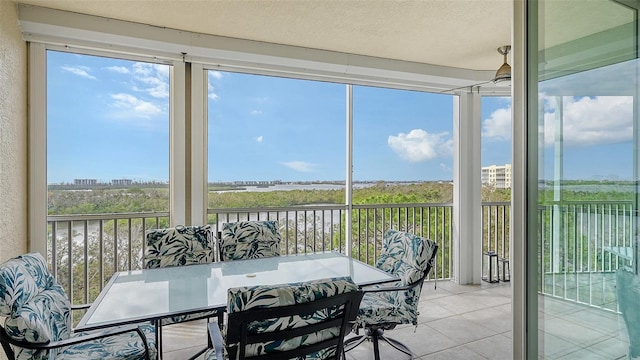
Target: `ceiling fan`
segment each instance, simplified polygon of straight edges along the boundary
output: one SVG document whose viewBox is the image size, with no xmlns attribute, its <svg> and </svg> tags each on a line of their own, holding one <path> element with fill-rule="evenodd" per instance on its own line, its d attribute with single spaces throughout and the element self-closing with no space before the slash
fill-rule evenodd
<svg viewBox="0 0 640 360">
<path fill-rule="evenodd" d="M 503 87 L 507 87 L 511 85 L 511 67 L 507 61 L 507 57 L 511 49 L 511 45 L 505 45 L 497 48 L 498 53 L 503 54 L 503 63 L 498 70 L 497 70 L 493 79 L 479 83 L 463 86 L 442 91 L 441 93 L 445 93 L 460 89 L 469 88 L 479 87 L 487 84 L 492 83 L 496 86 Z"/>
</svg>

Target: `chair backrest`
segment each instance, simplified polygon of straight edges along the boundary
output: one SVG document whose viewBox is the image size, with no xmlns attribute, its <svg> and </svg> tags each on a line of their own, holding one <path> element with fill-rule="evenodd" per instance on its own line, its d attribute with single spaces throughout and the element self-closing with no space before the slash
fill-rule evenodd
<svg viewBox="0 0 640 360">
<path fill-rule="evenodd" d="M 213 261 L 214 251 L 214 240 L 215 236 L 211 225 L 205 225 L 203 226 L 177 226 L 173 228 L 155 229 L 147 231 L 146 236 L 146 247 L 144 259 L 144 268 L 156 268 L 172 266 L 179 266 L 206 263 Z"/>
<path fill-rule="evenodd" d="M 343 278 L 324 279 L 302 283 L 267 286 L 258 286 L 231 288 L 228 292 L 228 318 L 226 338 L 226 346 L 230 359 L 340 359 L 343 349 L 344 336 L 357 315 L 358 310 L 363 294 L 348 276 Z"/>
<path fill-rule="evenodd" d="M 406 290 L 400 291 L 395 293 L 391 292 L 385 294 L 388 300 L 405 309 L 413 317 L 412 322 L 416 324 L 417 318 L 417 309 L 423 281 L 432 269 L 433 263 L 438 247 L 436 243 L 431 240 L 406 232 L 391 229 L 386 231 L 383 237 L 383 245 L 382 252 L 376 263 L 376 267 L 384 271 L 399 277 L 401 280 L 399 286 L 415 284 L 416 285 Z"/>
<path fill-rule="evenodd" d="M 249 259 L 276 256 L 280 256 L 280 244 L 282 240 L 278 229 L 278 225 L 276 221 L 240 221 L 242 222 L 224 223 L 222 226 L 221 236 L 219 246 L 220 260 L 225 261 L 232 260 Z"/>
<path fill-rule="evenodd" d="M 16 340 L 34 343 L 42 343 L 61 340 L 69 338 L 71 333 L 71 305 L 63 288 L 55 281 L 54 277 L 48 270 L 45 259 L 38 253 L 29 253 L 11 259 L 0 265 L 0 316 L 6 317 L 5 330 L 7 335 Z M 37 359 L 46 358 L 48 351 L 27 349 L 14 347 L 16 359 Z M 6 352 L 9 345 L 3 344 Z"/>
</svg>

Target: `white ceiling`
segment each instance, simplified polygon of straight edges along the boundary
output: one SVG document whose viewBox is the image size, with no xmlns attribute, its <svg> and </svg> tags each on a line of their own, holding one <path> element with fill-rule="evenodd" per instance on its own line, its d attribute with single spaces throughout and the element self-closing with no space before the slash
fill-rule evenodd
<svg viewBox="0 0 640 360">
<path fill-rule="evenodd" d="M 113 0 L 19 0 L 18 2 L 69 11 L 200 33 L 363 55 L 474 70 L 497 70 L 504 60 L 496 50 L 500 46 L 511 43 L 511 28 L 512 0 L 275 0 L 135 0 L 131 1 Z"/>
</svg>

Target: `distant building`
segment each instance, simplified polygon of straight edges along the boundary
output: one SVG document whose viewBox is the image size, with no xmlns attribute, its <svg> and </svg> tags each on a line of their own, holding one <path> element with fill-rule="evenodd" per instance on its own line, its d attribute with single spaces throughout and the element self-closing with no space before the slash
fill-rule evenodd
<svg viewBox="0 0 640 360">
<path fill-rule="evenodd" d="M 511 188 L 511 181 L 512 177 L 511 164 L 506 164 L 503 166 L 493 165 L 486 167 L 482 167 L 482 184 L 492 186 L 496 188 Z"/>
<path fill-rule="evenodd" d="M 97 179 L 74 179 L 74 185 L 90 186 L 97 185 Z"/>
<path fill-rule="evenodd" d="M 115 179 L 111 180 L 111 185 L 123 185 L 128 186 L 132 185 L 133 181 L 132 179 Z"/>
</svg>

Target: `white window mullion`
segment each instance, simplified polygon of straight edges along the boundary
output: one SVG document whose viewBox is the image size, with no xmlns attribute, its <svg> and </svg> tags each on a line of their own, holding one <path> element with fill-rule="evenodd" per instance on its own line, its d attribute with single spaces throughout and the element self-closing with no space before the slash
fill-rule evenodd
<svg viewBox="0 0 640 360">
<path fill-rule="evenodd" d="M 45 44 L 29 43 L 29 50 L 29 124 L 28 137 L 29 149 L 28 153 L 29 161 L 29 205 L 28 209 L 29 225 L 29 251 L 38 252 L 45 256 L 47 255 L 47 241 L 48 235 L 47 226 L 47 177 L 46 104 L 47 81 L 46 76 L 46 59 L 47 53 Z"/>
<path fill-rule="evenodd" d="M 351 256 L 352 240 L 352 207 L 353 203 L 352 194 L 353 170 L 353 92 L 352 85 L 346 85 L 346 169 L 345 194 L 346 208 L 345 221 L 346 245 L 345 254 L 350 257 Z"/>
<path fill-rule="evenodd" d="M 191 171 L 190 175 L 191 191 L 191 225 L 202 225 L 207 224 L 208 219 L 207 214 L 208 196 L 207 187 L 207 151 L 208 147 L 207 140 L 207 73 L 202 64 L 191 63 L 191 144 L 189 145 L 191 150 Z"/>
<path fill-rule="evenodd" d="M 170 222 L 171 226 L 182 225 L 186 225 L 186 196 L 187 192 L 186 173 L 186 141 L 185 106 L 185 66 L 184 62 L 175 61 L 172 66 L 170 83 L 171 91 L 170 102 L 171 106 L 170 127 L 170 195 Z"/>
</svg>

